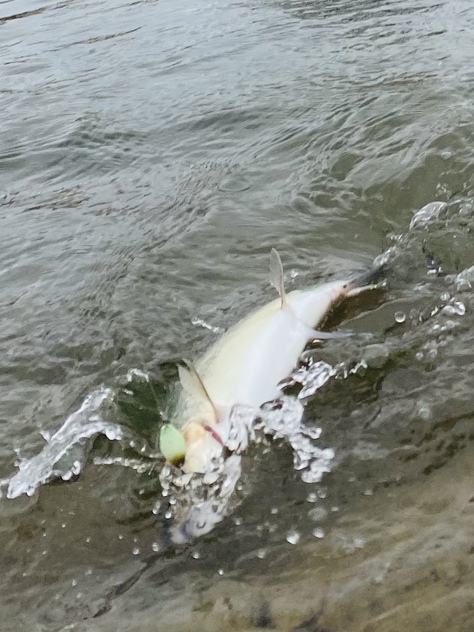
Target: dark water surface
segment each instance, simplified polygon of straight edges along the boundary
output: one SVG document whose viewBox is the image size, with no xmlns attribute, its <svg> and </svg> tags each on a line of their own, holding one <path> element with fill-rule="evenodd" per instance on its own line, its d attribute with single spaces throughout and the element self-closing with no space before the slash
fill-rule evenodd
<svg viewBox="0 0 474 632">
<path fill-rule="evenodd" d="M 472 629 L 472 524 L 473 381 L 474 189 L 474 6 L 471 0 L 354 0 L 210 2 L 182 0 L 112 2 L 7 0 L 0 3 L 0 306 L 1 313 L 0 396 L 0 627 L 1 631 L 247 629 L 266 627 L 308 630 L 401 630 L 463 630 Z M 307 420 L 323 430 L 318 445 L 336 451 L 332 470 L 320 483 L 304 484 L 284 441 L 253 447 L 235 510 L 209 534 L 181 549 L 162 548 L 163 521 L 151 511 L 162 495 L 158 478 L 161 463 L 140 454 L 152 454 L 159 421 L 147 382 L 127 373 L 135 367 L 150 373 L 161 405 L 176 375 L 176 359 L 197 356 L 217 338 L 212 328 L 226 328 L 273 296 L 268 280 L 268 255 L 273 245 L 281 251 L 291 287 L 304 287 L 318 279 L 365 269 L 384 251 L 390 261 L 385 292 L 345 307 L 337 320 L 362 335 L 326 344 L 318 356 L 332 365 L 365 363 L 357 373 L 330 382 L 308 402 Z M 72 441 L 66 468 L 44 450 L 56 430 L 95 392 L 86 409 L 93 417 L 99 398 L 105 398 L 104 426 L 95 439 Z M 43 486 L 37 470 L 11 494 L 11 476 L 39 453 L 38 467 L 49 467 Z M 416 211 L 436 200 L 448 203 L 412 220 Z M 71 482 L 58 478 L 76 461 Z"/>
</svg>

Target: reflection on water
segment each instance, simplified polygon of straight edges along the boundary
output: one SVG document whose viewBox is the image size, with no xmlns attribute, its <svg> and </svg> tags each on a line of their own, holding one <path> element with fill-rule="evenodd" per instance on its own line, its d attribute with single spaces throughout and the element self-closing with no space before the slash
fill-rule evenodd
<svg viewBox="0 0 474 632">
<path fill-rule="evenodd" d="M 111 630 L 173 628 L 244 629 L 252 623 L 290 630 L 306 622 L 306 628 L 400 630 L 401 624 L 417 630 L 467 629 L 471 610 L 463 592 L 471 581 L 470 472 L 473 409 L 472 298 L 474 254 L 473 243 L 472 3 L 468 2 L 280 1 L 192 3 L 183 1 L 38 3 L 13 0 L 0 5 L 0 266 L 1 282 L 0 515 L 0 600 L 5 630 Z M 179 496 L 156 454 L 156 434 L 175 380 L 177 359 L 198 357 L 224 330 L 271 297 L 266 260 L 273 245 L 286 254 L 290 290 L 368 267 L 377 255 L 388 261 L 385 287 L 378 293 L 353 299 L 333 316 L 356 335 L 307 350 L 288 385 L 287 398 L 244 426 L 256 437 L 229 462 L 223 476 Z M 178 547 L 171 543 L 184 525 L 202 536 Z M 126 379 L 133 366 L 144 372 Z"/>
</svg>

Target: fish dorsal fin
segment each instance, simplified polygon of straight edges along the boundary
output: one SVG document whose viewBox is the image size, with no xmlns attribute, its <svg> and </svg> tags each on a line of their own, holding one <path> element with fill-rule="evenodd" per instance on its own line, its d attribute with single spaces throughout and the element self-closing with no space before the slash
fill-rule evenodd
<svg viewBox="0 0 474 632">
<path fill-rule="evenodd" d="M 281 307 L 283 308 L 287 305 L 285 289 L 284 285 L 283 268 L 280 256 L 278 252 L 275 248 L 272 248 L 270 258 L 270 279 L 271 283 L 279 293 L 281 300 Z"/>
<path fill-rule="evenodd" d="M 182 365 L 178 365 L 178 369 L 180 381 L 184 389 L 190 394 L 198 396 L 209 404 L 213 411 L 216 423 L 220 418 L 219 412 L 211 398 L 201 378 L 193 365 L 187 361 L 183 361 L 184 366 Z"/>
</svg>

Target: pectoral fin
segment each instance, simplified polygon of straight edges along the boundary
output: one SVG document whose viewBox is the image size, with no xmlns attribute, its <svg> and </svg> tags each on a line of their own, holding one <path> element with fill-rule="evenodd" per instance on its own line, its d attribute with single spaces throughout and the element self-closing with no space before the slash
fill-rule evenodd
<svg viewBox="0 0 474 632">
<path fill-rule="evenodd" d="M 216 423 L 220 420 L 220 415 L 218 409 L 212 400 L 201 378 L 192 364 L 186 361 L 183 361 L 186 366 L 179 365 L 178 369 L 180 381 L 183 387 L 189 394 L 196 395 L 207 401 L 207 402 L 213 411 Z"/>
<path fill-rule="evenodd" d="M 300 327 L 304 328 L 307 335 L 307 339 L 313 341 L 335 339 L 340 339 L 349 337 L 353 335 L 352 332 L 325 332 L 319 331 L 308 326 L 301 321 L 298 321 Z"/>
<path fill-rule="evenodd" d="M 309 335 L 307 339 L 316 341 L 318 340 L 341 339 L 349 337 L 353 335 L 353 333 L 348 331 L 346 332 L 323 332 L 307 327 Z"/>
</svg>

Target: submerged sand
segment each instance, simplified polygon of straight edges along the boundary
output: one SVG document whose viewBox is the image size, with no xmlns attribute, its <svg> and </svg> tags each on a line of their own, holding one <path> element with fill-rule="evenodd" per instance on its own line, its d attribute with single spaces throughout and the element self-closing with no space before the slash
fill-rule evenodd
<svg viewBox="0 0 474 632">
<path fill-rule="evenodd" d="M 246 631 L 261 629 L 340 632 L 399 632 L 403 630 L 421 632 L 472 631 L 474 623 L 474 448 L 469 446 L 447 464 L 421 481 L 376 494 L 354 513 L 346 514 L 325 537 L 294 547 L 288 545 L 272 555 L 264 574 L 246 575 L 245 580 L 218 577 L 209 586 L 196 585 L 195 574 L 181 575 L 171 588 L 169 584 L 162 587 L 153 606 L 145 605 L 138 615 L 135 602 L 131 609 L 129 599 L 139 601 L 140 583 L 122 602 L 116 601 L 111 611 L 86 627 L 91 632 L 115 630 L 120 620 L 120 630 L 183 632 L 202 630 L 207 632 Z M 348 532 L 357 533 L 359 544 L 350 550 L 344 543 Z M 137 613 L 129 618 L 128 611 Z"/>
</svg>

